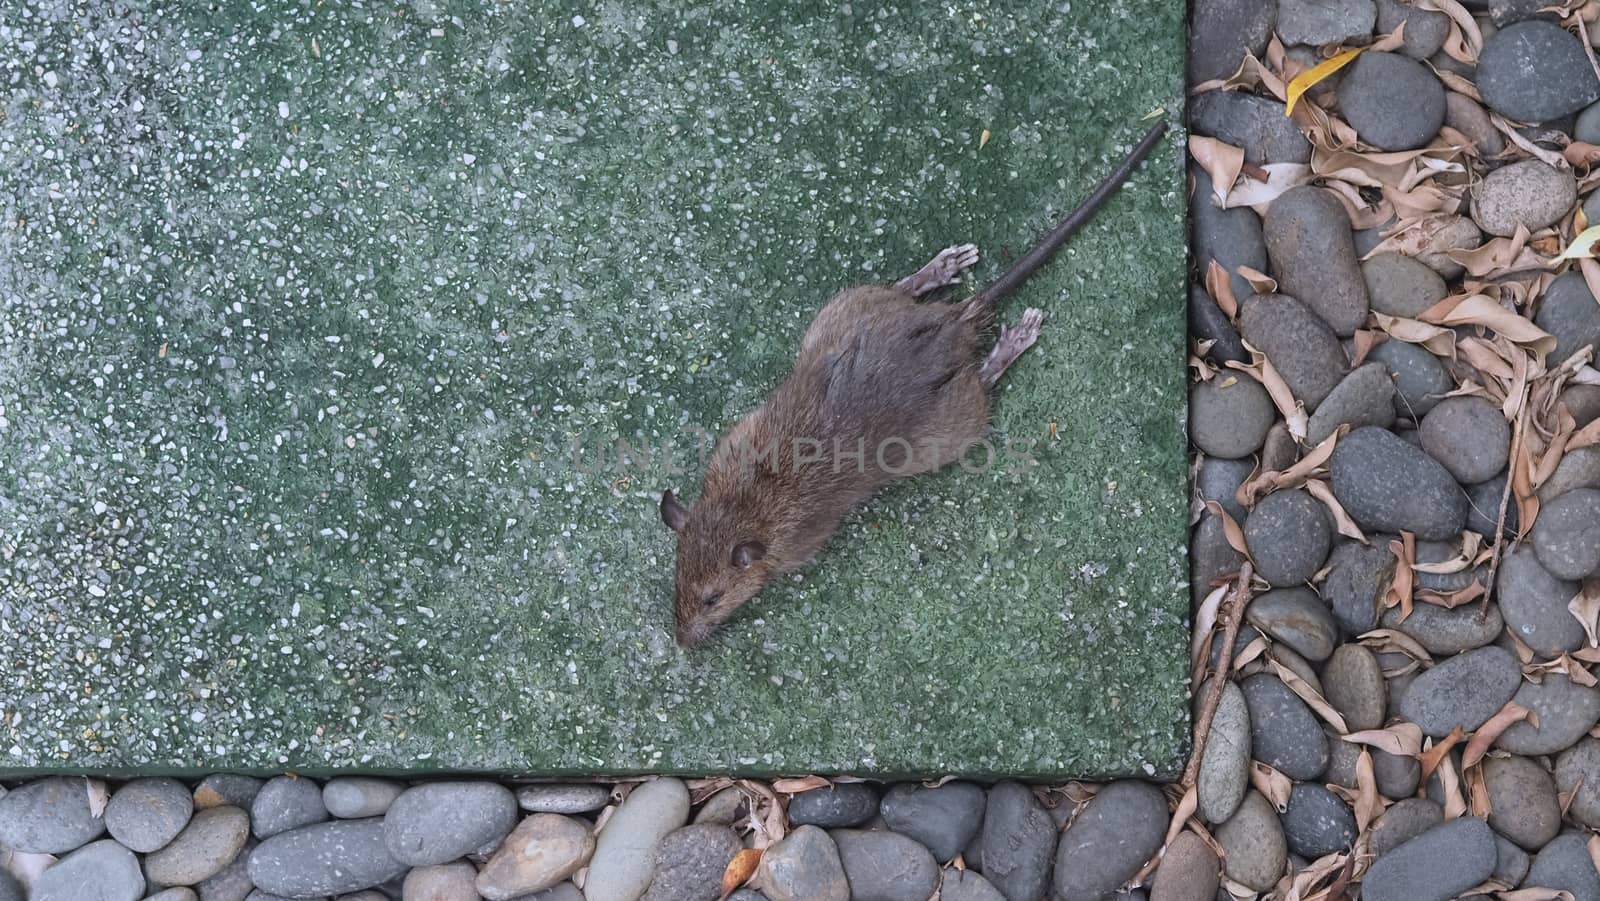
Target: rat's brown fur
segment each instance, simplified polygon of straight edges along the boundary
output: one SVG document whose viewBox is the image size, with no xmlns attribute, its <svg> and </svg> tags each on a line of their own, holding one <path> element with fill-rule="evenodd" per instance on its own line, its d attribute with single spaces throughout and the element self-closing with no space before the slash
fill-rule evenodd
<svg viewBox="0 0 1600 901">
<path fill-rule="evenodd" d="M 739 421 L 711 455 L 698 501 L 687 509 L 669 490 L 661 498 L 661 517 L 678 535 L 674 604 L 677 643 L 686 648 L 696 647 L 773 579 L 808 562 L 836 532 L 845 514 L 894 480 L 953 464 L 987 433 L 993 382 L 1031 341 L 1031 334 L 1002 354 L 1007 335 L 987 362 L 979 360 L 979 334 L 989 326 L 996 302 L 1038 268 L 1110 196 L 1165 131 L 1159 124 L 1088 201 L 991 287 L 960 303 L 919 303 L 914 295 L 931 286 L 859 287 L 842 291 L 823 308 L 806 332 L 792 372 L 763 405 Z M 1029 311 L 1032 331 L 1037 332 L 1037 311 Z"/>
</svg>

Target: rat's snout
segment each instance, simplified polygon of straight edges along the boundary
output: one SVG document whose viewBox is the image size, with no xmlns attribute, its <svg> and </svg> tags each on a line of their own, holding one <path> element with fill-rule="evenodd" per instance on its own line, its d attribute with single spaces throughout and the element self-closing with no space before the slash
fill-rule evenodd
<svg viewBox="0 0 1600 901">
<path fill-rule="evenodd" d="M 680 648 L 687 651 L 695 649 L 703 643 L 712 631 L 708 628 L 699 624 L 685 624 L 681 623 L 676 626 L 675 633 L 675 639 Z"/>
</svg>

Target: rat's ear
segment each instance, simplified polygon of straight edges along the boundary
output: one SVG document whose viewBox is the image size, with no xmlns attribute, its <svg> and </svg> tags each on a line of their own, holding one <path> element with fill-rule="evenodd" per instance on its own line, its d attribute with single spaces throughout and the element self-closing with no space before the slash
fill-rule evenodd
<svg viewBox="0 0 1600 901">
<path fill-rule="evenodd" d="M 682 532 L 688 516 L 688 510 L 679 500 L 669 488 L 662 493 L 660 505 L 660 513 L 663 523 L 675 532 Z"/>
<path fill-rule="evenodd" d="M 766 546 L 758 540 L 750 540 L 737 544 L 732 551 L 731 560 L 734 566 L 742 569 L 747 568 L 766 554 Z"/>
</svg>

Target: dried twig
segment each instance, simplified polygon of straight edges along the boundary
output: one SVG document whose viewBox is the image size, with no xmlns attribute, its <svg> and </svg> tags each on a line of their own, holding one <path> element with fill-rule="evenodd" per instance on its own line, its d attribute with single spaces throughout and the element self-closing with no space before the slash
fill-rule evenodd
<svg viewBox="0 0 1600 901">
<path fill-rule="evenodd" d="M 1505 485 L 1503 489 L 1495 526 L 1494 543 L 1478 616 L 1480 622 L 1486 620 L 1489 602 L 1494 591 L 1498 570 L 1507 538 L 1505 534 L 1505 524 L 1514 483 L 1513 469 L 1517 464 L 1526 429 L 1528 410 L 1527 395 L 1528 387 L 1525 383 L 1523 402 L 1519 409 L 1509 453 Z"/>
<path fill-rule="evenodd" d="M 1224 632 L 1219 665 L 1212 675 L 1212 682 L 1195 722 L 1195 741 L 1180 784 L 1186 788 L 1195 785 L 1199 768 L 1214 717 L 1231 668 L 1235 642 L 1244 611 L 1250 600 L 1253 567 L 1247 560 L 1241 567 L 1236 588 L 1229 600 L 1223 615 Z"/>
</svg>

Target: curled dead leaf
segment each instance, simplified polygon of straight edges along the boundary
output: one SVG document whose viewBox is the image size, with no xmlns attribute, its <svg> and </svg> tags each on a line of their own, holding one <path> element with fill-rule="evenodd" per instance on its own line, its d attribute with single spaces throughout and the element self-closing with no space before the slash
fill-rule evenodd
<svg viewBox="0 0 1600 901">
<path fill-rule="evenodd" d="M 1191 135 L 1188 140 L 1190 154 L 1211 179 L 1213 192 L 1218 206 L 1226 206 L 1228 195 L 1244 166 L 1244 150 L 1213 138 Z"/>
<path fill-rule="evenodd" d="M 796 794 L 816 789 L 829 787 L 832 783 L 826 778 L 814 774 L 802 777 L 783 778 L 774 781 L 771 786 L 774 791 L 786 794 Z"/>
<path fill-rule="evenodd" d="M 1479 762 L 1502 733 L 1512 725 L 1529 718 L 1531 711 L 1527 708 L 1509 700 L 1496 714 L 1476 730 L 1463 751 L 1463 767 L 1470 768 Z"/>
<path fill-rule="evenodd" d="M 1352 743 L 1366 745 L 1377 748 L 1395 756 L 1408 757 L 1418 757 L 1422 752 L 1422 735 L 1420 727 L 1408 722 L 1398 722 L 1386 728 L 1360 731 L 1341 736 L 1342 740 Z"/>
<path fill-rule="evenodd" d="M 1280 814 L 1286 809 L 1292 788 L 1292 781 L 1285 775 L 1269 765 L 1256 761 L 1251 761 L 1250 780 L 1253 787 L 1265 797 L 1273 806 Z"/>
<path fill-rule="evenodd" d="M 747 848 L 739 851 L 730 862 L 724 872 L 721 881 L 721 901 L 726 901 L 732 893 L 749 882 L 753 878 L 764 851 L 757 848 Z"/>
<path fill-rule="evenodd" d="M 1457 726 L 1441 740 L 1424 750 L 1418 757 L 1421 767 L 1420 780 L 1425 783 L 1430 775 L 1438 768 L 1443 761 L 1447 761 L 1450 750 L 1467 735 L 1463 727 Z"/>
</svg>

